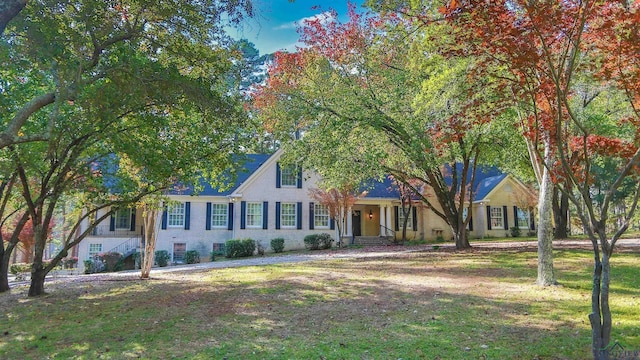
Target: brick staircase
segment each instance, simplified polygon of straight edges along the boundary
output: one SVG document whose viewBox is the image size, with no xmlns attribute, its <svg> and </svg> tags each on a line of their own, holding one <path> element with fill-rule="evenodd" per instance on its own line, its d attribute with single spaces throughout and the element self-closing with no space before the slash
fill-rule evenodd
<svg viewBox="0 0 640 360">
<path fill-rule="evenodd" d="M 355 238 L 355 245 L 359 245 L 367 247 L 370 246 L 381 246 L 393 244 L 393 240 L 391 236 L 360 236 Z"/>
</svg>

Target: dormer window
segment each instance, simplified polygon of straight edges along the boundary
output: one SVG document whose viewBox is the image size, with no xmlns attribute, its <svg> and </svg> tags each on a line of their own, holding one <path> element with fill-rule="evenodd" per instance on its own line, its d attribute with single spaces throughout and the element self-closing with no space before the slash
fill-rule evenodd
<svg viewBox="0 0 640 360">
<path fill-rule="evenodd" d="M 297 176 L 298 172 L 296 168 L 293 166 L 284 166 L 286 167 L 282 167 L 281 172 L 282 170 L 281 177 L 281 186 L 284 187 L 296 187 L 297 185 Z"/>
<path fill-rule="evenodd" d="M 276 165 L 276 188 L 302 188 L 302 172 L 300 166 L 290 165 L 285 166 L 278 163 Z"/>
</svg>

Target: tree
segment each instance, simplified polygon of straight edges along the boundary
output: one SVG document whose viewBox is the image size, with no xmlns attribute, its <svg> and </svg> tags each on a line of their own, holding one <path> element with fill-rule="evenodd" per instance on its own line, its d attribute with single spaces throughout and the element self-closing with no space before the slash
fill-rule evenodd
<svg viewBox="0 0 640 360">
<path fill-rule="evenodd" d="M 1 231 L 1 229 L 6 227 L 6 223 L 14 219 L 14 215 L 20 211 L 23 206 L 15 199 L 19 198 L 13 188 L 16 182 L 16 175 L 15 173 L 3 179 L 0 185 L 0 235 L 2 235 L 2 241 L 0 245 L 0 292 L 9 291 L 8 272 L 11 256 L 19 241 L 18 236 L 20 231 L 16 232 L 15 230 L 23 228 L 29 218 L 21 216 L 19 221 L 13 223 L 14 227 L 14 232 L 8 237 L 6 231 Z"/>
<path fill-rule="evenodd" d="M 473 57 L 476 66 L 468 74 L 467 80 L 476 81 L 481 80 L 488 81 L 500 90 L 501 96 L 488 97 L 482 102 L 471 104 L 471 108 L 480 109 L 489 105 L 499 109 L 505 108 L 509 99 L 525 107 L 517 107 L 520 120 L 525 127 L 525 133 L 536 133 L 551 146 L 551 135 L 544 132 L 530 131 L 537 130 L 528 119 L 529 114 L 539 115 L 538 111 L 530 111 L 533 106 L 529 106 L 535 98 L 535 89 L 537 68 L 535 62 L 538 58 L 530 48 L 536 44 L 535 39 L 522 39 L 511 35 L 515 34 L 505 23 L 511 19 L 497 21 L 493 25 L 489 16 L 481 22 L 475 23 L 476 18 L 471 16 L 461 16 L 456 12 L 462 5 L 457 1 L 445 2 L 449 5 L 443 6 L 441 2 L 411 2 L 400 0 L 369 0 L 367 4 L 382 11 L 398 12 L 419 25 L 426 39 L 437 40 L 438 48 L 436 52 L 450 59 Z M 529 143 L 529 153 L 540 189 L 540 198 L 538 203 L 540 218 L 538 222 L 539 258 L 538 282 L 542 285 L 555 284 L 551 244 L 552 240 L 552 183 L 550 174 L 546 169 L 552 165 L 551 152 L 539 151 L 536 141 Z M 432 28 L 440 26 L 443 21 L 453 25 L 448 32 L 451 36 L 433 37 L 431 33 Z M 486 9 L 499 9 L 500 5 L 489 4 Z M 470 6 L 476 6 L 482 11 L 482 6 L 475 2 L 469 2 Z M 529 91 L 529 97 L 522 97 L 522 93 Z M 533 55 L 529 62 L 522 60 Z M 501 52 L 507 53 L 503 56 L 495 56 Z M 494 12 L 491 16 L 500 16 Z M 526 41 L 534 41 L 531 45 Z M 425 57 L 423 52 L 419 57 Z M 526 77 L 532 77 L 527 82 Z M 431 54 L 427 53 L 429 59 Z"/>
<path fill-rule="evenodd" d="M 208 72 L 215 73 L 217 64 L 224 63 L 219 57 L 223 53 L 206 49 L 215 44 L 225 44 L 223 16 L 236 23 L 253 12 L 251 2 L 247 0 L 232 2 L 209 0 L 205 1 L 157 2 L 152 3 L 135 1 L 126 2 L 80 1 L 60 2 L 47 0 L 29 1 L 25 7 L 25 1 L 3 1 L 3 13 L 12 19 L 2 40 L 3 49 L 9 48 L 0 58 L 0 93 L 13 95 L 8 100 L 0 102 L 2 109 L 0 148 L 19 143 L 48 139 L 50 130 L 55 126 L 51 117 L 49 126 L 34 132 L 26 125 L 45 109 L 53 111 L 62 103 L 73 101 L 89 88 L 107 80 L 110 74 L 130 66 L 129 59 L 114 55 L 124 47 L 129 45 L 160 61 L 170 62 L 183 71 L 202 76 Z M 173 55 L 181 53 L 194 54 L 193 59 Z M 204 61 L 196 64 L 195 59 Z"/>
<path fill-rule="evenodd" d="M 7 25 L 13 18 L 17 16 L 20 11 L 24 8 L 27 3 L 27 0 L 2 0 L 0 3 L 0 35 L 2 35 Z"/>
<path fill-rule="evenodd" d="M 640 195 L 638 127 L 640 120 L 637 110 L 640 89 L 636 80 L 640 79 L 638 43 L 638 2 L 596 1 L 565 2 L 547 1 L 498 1 L 490 3 L 482 1 L 453 1 L 441 11 L 458 28 L 457 37 L 469 52 L 483 57 L 488 62 L 498 62 L 507 69 L 516 99 L 527 105 L 525 135 L 532 139 L 533 151 L 542 150 L 543 178 L 539 209 L 541 214 L 548 209 L 552 181 L 572 202 L 592 242 L 594 255 L 591 325 L 592 331 L 592 352 L 595 359 L 607 359 L 612 323 L 609 306 L 610 260 L 619 237 L 626 231 L 635 212 Z M 626 111 L 607 111 L 594 118 L 578 110 L 585 103 L 579 99 L 578 77 L 591 80 L 585 83 L 610 94 L 624 93 L 627 101 Z M 618 191 L 629 178 L 636 188 L 627 195 L 628 204 L 614 224 L 610 223 L 610 208 Z M 599 201 L 593 196 L 596 177 L 593 170 L 596 163 L 612 163 L 611 177 L 598 186 L 606 190 Z M 539 258 L 539 264 L 543 264 L 549 259 Z"/>
<path fill-rule="evenodd" d="M 418 196 L 415 189 L 422 190 L 422 183 L 419 181 L 414 179 L 408 180 L 398 180 L 391 176 L 390 177 L 394 187 L 398 192 L 401 205 L 398 210 L 402 212 L 403 221 L 401 225 L 402 231 L 402 235 L 401 240 L 403 244 L 406 240 L 406 235 L 409 217 L 414 207 L 414 201 Z M 412 185 L 407 185 L 409 183 Z"/>
<path fill-rule="evenodd" d="M 342 239 L 346 223 L 347 216 L 351 216 L 348 212 L 360 196 L 356 195 L 354 187 L 351 185 L 346 184 L 339 188 L 330 188 L 325 190 L 316 188 L 312 189 L 309 189 L 309 195 L 320 204 L 326 207 L 330 218 L 334 220 L 338 236 L 337 243 L 339 247 L 342 245 Z"/>
<path fill-rule="evenodd" d="M 457 249 L 470 247 L 465 230 L 469 220 L 462 215 L 473 197 L 468 190 L 483 146 L 491 142 L 488 126 L 493 110 L 468 112 L 469 105 L 495 95 L 497 89 L 490 89 L 482 81 L 468 82 L 464 76 L 474 68 L 470 59 L 447 62 L 439 56 L 414 67 L 409 61 L 413 40 L 412 31 L 397 17 L 384 18 L 356 13 L 351 4 L 348 23 L 310 21 L 302 30 L 302 41 L 308 46 L 294 54 L 277 53 L 266 84 L 256 95 L 255 104 L 268 129 L 281 139 L 288 155 L 306 161 L 306 167 L 315 169 L 324 178 L 339 184 L 341 179 L 360 180 L 390 174 L 400 179 L 416 179 L 434 189 L 434 198 L 429 198 L 416 191 L 421 200 L 451 227 Z M 296 132 L 304 134 L 300 140 L 291 135 Z"/>
<path fill-rule="evenodd" d="M 143 216 L 144 236 L 143 241 L 144 247 L 142 256 L 141 275 L 141 279 L 148 279 L 150 275 L 150 272 L 154 262 L 155 249 L 158 230 L 159 232 L 159 225 L 157 221 L 159 212 L 159 201 L 151 201 L 148 200 L 144 202 L 143 209 Z"/>
<path fill-rule="evenodd" d="M 19 250 L 23 255 L 24 262 L 29 263 L 33 261 L 35 246 L 35 233 L 33 223 L 30 218 L 29 220 L 27 220 L 22 229 L 18 234 L 18 238 Z M 50 240 L 52 231 L 54 224 L 52 221 L 45 229 L 47 239 Z M 3 233 L 3 238 L 10 238 L 13 232 L 8 228 L 8 232 Z M 17 223 L 20 221 L 21 215 L 16 215 L 14 222 Z"/>
<path fill-rule="evenodd" d="M 232 54 L 225 46 L 225 38 L 220 19 L 226 9 L 234 19 L 248 3 L 205 2 L 155 3 L 112 4 L 101 2 L 79 2 L 58 6 L 44 1 L 31 3 L 12 21 L 8 39 L 12 46 L 1 53 L 3 79 L 12 79 L 2 84 L 2 105 L 10 116 L 4 123 L 7 129 L 17 129 L 16 136 L 6 137 L 0 155 L 2 165 L 7 174 L 15 173 L 15 183 L 22 195 L 26 210 L 8 244 L 15 244 L 20 225 L 30 219 L 34 222 L 35 252 L 29 296 L 43 294 L 45 276 L 67 253 L 117 208 L 133 204 L 150 194 L 160 193 L 176 182 L 198 187 L 201 177 L 215 183 L 217 176 L 230 166 L 231 154 L 241 145 L 234 140 L 244 123 L 240 95 L 230 91 L 227 80 L 232 68 Z M 44 224 L 50 223 L 64 195 L 76 199 L 76 207 L 82 209 L 60 250 L 46 267 L 42 260 L 46 235 Z M 51 95 L 52 99 L 33 108 L 33 100 Z M 80 225 L 88 221 L 90 225 L 79 233 Z"/>
</svg>

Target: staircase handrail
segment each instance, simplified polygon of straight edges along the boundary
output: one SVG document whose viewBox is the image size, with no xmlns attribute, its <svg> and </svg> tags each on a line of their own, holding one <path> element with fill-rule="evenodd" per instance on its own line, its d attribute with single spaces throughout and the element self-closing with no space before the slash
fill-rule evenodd
<svg viewBox="0 0 640 360">
<path fill-rule="evenodd" d="M 395 238 L 395 231 L 381 224 L 380 227 L 380 236 L 391 236 Z M 385 233 L 388 234 L 390 233 L 392 235 L 381 235 L 383 234 L 383 230 L 385 230 Z"/>
<path fill-rule="evenodd" d="M 135 236 L 130 238 L 124 242 L 118 245 L 112 249 L 108 251 L 112 253 L 115 252 L 119 253 L 126 257 L 133 250 L 137 250 L 141 248 L 140 242 L 141 238 L 140 236 Z"/>
</svg>

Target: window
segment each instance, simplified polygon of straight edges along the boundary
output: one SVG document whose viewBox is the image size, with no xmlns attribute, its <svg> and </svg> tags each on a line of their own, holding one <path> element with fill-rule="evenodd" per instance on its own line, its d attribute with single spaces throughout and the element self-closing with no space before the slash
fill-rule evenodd
<svg viewBox="0 0 640 360">
<path fill-rule="evenodd" d="M 281 213 L 280 215 L 281 227 L 292 228 L 296 227 L 297 214 L 296 213 L 296 203 L 281 203 Z"/>
<path fill-rule="evenodd" d="M 246 227 L 262 227 L 262 219 L 263 213 L 262 215 L 263 203 L 246 203 Z"/>
<path fill-rule="evenodd" d="M 174 243 L 173 246 L 173 262 L 176 263 L 182 263 L 184 259 L 184 257 L 186 250 L 186 243 Z"/>
<path fill-rule="evenodd" d="M 402 206 L 398 206 L 398 220 L 399 228 L 401 229 L 404 223 L 404 212 L 406 211 L 406 207 L 404 210 Z M 406 228 L 409 230 L 413 230 L 413 206 L 407 217 L 408 219 Z"/>
<path fill-rule="evenodd" d="M 115 218 L 115 228 L 118 229 L 125 229 L 129 230 L 131 227 L 131 209 L 126 208 L 128 209 L 119 209 L 116 211 Z"/>
<path fill-rule="evenodd" d="M 184 227 L 185 223 L 185 203 L 179 203 L 177 204 L 170 204 L 167 209 L 168 223 L 168 227 Z"/>
<path fill-rule="evenodd" d="M 330 224 L 330 220 L 328 208 L 326 206 L 319 204 L 314 204 L 314 228 L 329 228 Z"/>
<path fill-rule="evenodd" d="M 228 204 L 220 203 L 212 203 L 211 206 L 211 226 L 215 228 L 227 228 L 228 224 Z"/>
<path fill-rule="evenodd" d="M 281 186 L 287 186 L 296 187 L 297 185 L 297 180 L 298 172 L 295 166 L 285 166 L 281 168 Z"/>
<path fill-rule="evenodd" d="M 500 229 L 504 227 L 503 224 L 503 209 L 500 207 L 492 207 L 490 208 L 491 220 L 490 218 L 491 229 Z"/>
<path fill-rule="evenodd" d="M 92 243 L 90 244 L 89 245 L 89 251 L 88 253 L 89 257 L 93 257 L 93 256 L 98 254 L 102 252 L 102 244 L 100 243 Z"/>
<path fill-rule="evenodd" d="M 530 214 L 528 210 L 523 210 L 518 208 L 517 211 L 517 226 L 522 229 L 529 229 Z"/>
</svg>

